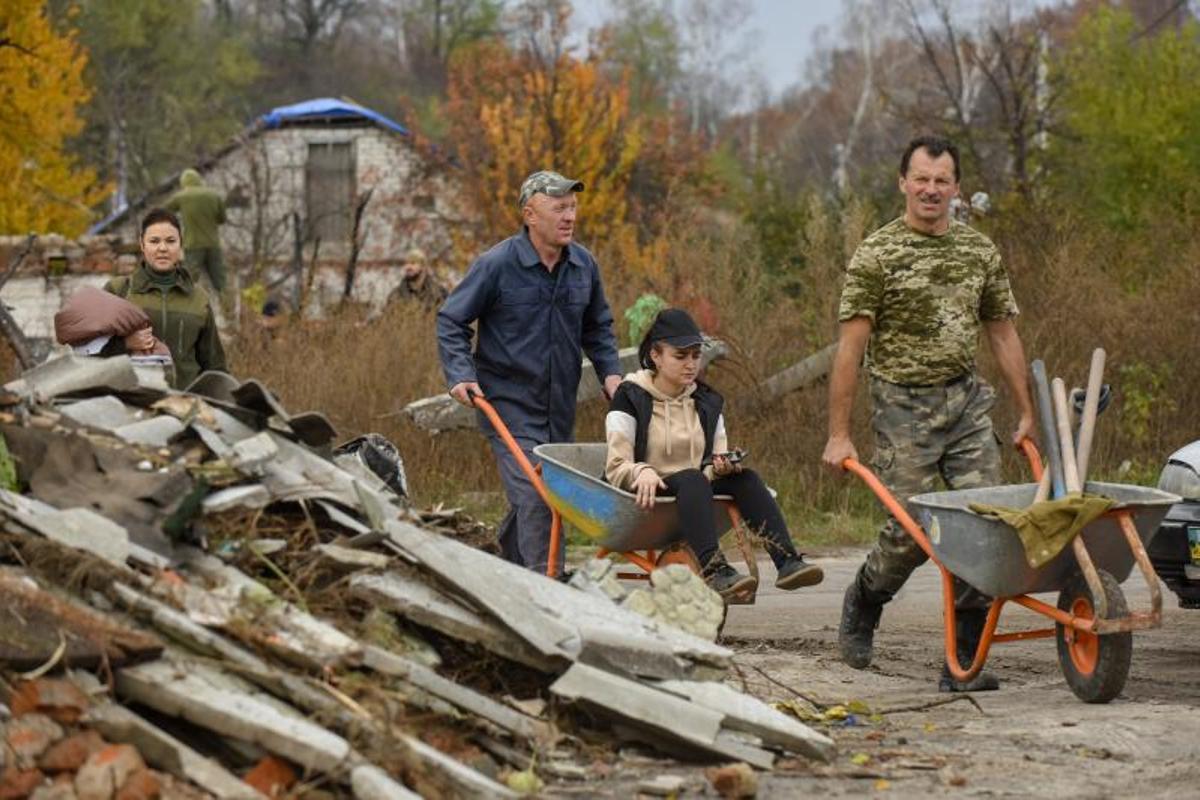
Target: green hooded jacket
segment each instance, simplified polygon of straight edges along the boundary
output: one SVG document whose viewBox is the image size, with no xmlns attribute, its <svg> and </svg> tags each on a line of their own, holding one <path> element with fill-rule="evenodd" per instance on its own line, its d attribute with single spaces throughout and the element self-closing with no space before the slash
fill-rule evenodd
<svg viewBox="0 0 1200 800">
<path fill-rule="evenodd" d="M 226 371 L 226 360 L 205 288 L 195 285 L 187 269 L 176 267 L 173 284 L 165 285 L 155 282 L 147 265 L 143 262 L 132 275 L 112 278 L 104 287 L 106 291 L 126 299 L 143 309 L 150 318 L 154 335 L 168 346 L 174 362 L 173 388 L 185 388 L 204 370 Z M 105 349 L 106 356 L 125 353 L 123 340 L 118 340 L 114 350 Z"/>
<path fill-rule="evenodd" d="M 224 200 L 218 192 L 204 184 L 200 175 L 195 169 L 186 169 L 180 177 L 181 188 L 165 204 L 166 208 L 180 215 L 183 227 L 183 242 L 185 250 L 220 247 L 219 225 L 227 220 Z"/>
</svg>

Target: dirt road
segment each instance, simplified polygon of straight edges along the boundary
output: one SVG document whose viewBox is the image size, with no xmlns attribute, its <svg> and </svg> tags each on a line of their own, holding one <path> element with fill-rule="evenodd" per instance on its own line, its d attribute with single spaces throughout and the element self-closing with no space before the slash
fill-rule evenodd
<svg viewBox="0 0 1200 800">
<path fill-rule="evenodd" d="M 979 706 L 963 701 L 907 712 L 889 710 L 924 705 L 949 697 L 937 694 L 936 679 L 941 663 L 941 622 L 939 573 L 931 566 L 922 567 L 885 612 L 877 635 L 874 665 L 862 672 L 843 665 L 836 656 L 836 632 L 843 592 L 864 553 L 848 552 L 816 560 L 826 568 L 825 584 L 790 594 L 774 589 L 770 562 L 762 564 L 763 584 L 755 607 L 733 607 L 724 634 L 736 652 L 748 690 L 767 700 L 785 700 L 791 695 L 780 683 L 826 704 L 860 701 L 881 716 L 857 716 L 857 724 L 820 726 L 838 741 L 840 755 L 835 765 L 818 767 L 802 762 L 783 762 L 775 772 L 762 776 L 759 798 L 819 795 L 1050 797 L 1057 798 L 1200 797 L 1200 611 L 1181 611 L 1164 587 L 1164 628 L 1135 634 L 1132 671 L 1123 694 L 1109 705 L 1086 705 L 1077 700 L 1061 677 L 1053 639 L 996 645 L 988 664 L 1002 681 L 1001 691 L 973 695 Z M 1001 616 L 1001 631 L 1042 626 L 1040 617 L 1010 604 Z M 1132 608 L 1148 608 L 1148 593 L 1136 573 L 1123 585 Z M 704 785 L 701 770 L 662 769 L 688 777 L 696 791 Z M 756 670 L 769 674 L 778 684 L 768 682 Z"/>
</svg>

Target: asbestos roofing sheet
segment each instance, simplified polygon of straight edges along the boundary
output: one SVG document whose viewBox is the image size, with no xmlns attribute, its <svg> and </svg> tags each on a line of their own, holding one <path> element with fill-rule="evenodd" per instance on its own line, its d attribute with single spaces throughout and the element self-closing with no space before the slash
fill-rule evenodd
<svg viewBox="0 0 1200 800">
<path fill-rule="evenodd" d="M 127 355 L 102 358 L 67 354 L 38 365 L 27 371 L 17 380 L 6 384 L 4 388 L 14 392 L 48 399 L 65 394 L 104 390 L 154 399 L 170 390 L 162 368 L 142 367 L 136 369 Z"/>
<path fill-rule="evenodd" d="M 138 421 L 141 417 L 136 408 L 129 406 L 113 395 L 104 395 L 59 405 L 58 409 L 64 416 L 80 424 L 101 430 L 109 431 Z"/>
<path fill-rule="evenodd" d="M 114 432 L 118 437 L 127 442 L 157 447 L 165 447 L 173 437 L 185 430 L 183 423 L 174 417 L 167 415 L 162 415 L 142 420 L 117 428 Z"/>
</svg>

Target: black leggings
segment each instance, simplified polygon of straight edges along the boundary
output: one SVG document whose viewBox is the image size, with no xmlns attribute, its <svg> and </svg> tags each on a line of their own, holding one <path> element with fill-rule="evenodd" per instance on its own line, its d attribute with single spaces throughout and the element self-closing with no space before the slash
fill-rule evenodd
<svg viewBox="0 0 1200 800">
<path fill-rule="evenodd" d="M 716 478 L 711 484 L 698 469 L 686 469 L 663 479 L 669 489 L 658 493 L 676 497 L 682 537 L 694 551 L 701 565 L 706 565 L 718 551 L 718 539 L 714 515 L 714 494 L 731 495 L 746 524 L 752 531 L 760 532 L 765 539 L 768 553 L 777 567 L 789 556 L 795 555 L 796 551 L 779 507 L 761 479 L 753 470 L 744 469 L 740 472 Z"/>
</svg>

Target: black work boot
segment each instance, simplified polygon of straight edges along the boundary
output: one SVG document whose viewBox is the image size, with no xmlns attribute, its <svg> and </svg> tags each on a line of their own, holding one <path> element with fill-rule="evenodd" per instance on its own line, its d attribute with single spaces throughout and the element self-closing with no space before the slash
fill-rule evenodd
<svg viewBox="0 0 1200 800">
<path fill-rule="evenodd" d="M 959 665 L 964 668 L 969 668 L 973 661 L 986 621 L 987 610 L 982 609 L 956 610 L 956 636 Z M 998 690 L 1000 682 L 992 672 L 982 671 L 971 680 L 965 682 L 954 679 L 950 672 L 948 664 L 944 663 L 939 682 L 939 692 L 969 692 Z"/>
<path fill-rule="evenodd" d="M 861 567 L 845 593 L 841 618 L 839 626 L 838 637 L 841 658 L 846 664 L 857 669 L 863 669 L 871 664 L 874 632 L 878 626 L 884 603 L 889 599 L 871 591 L 862 585 L 862 570 Z"/>
</svg>

